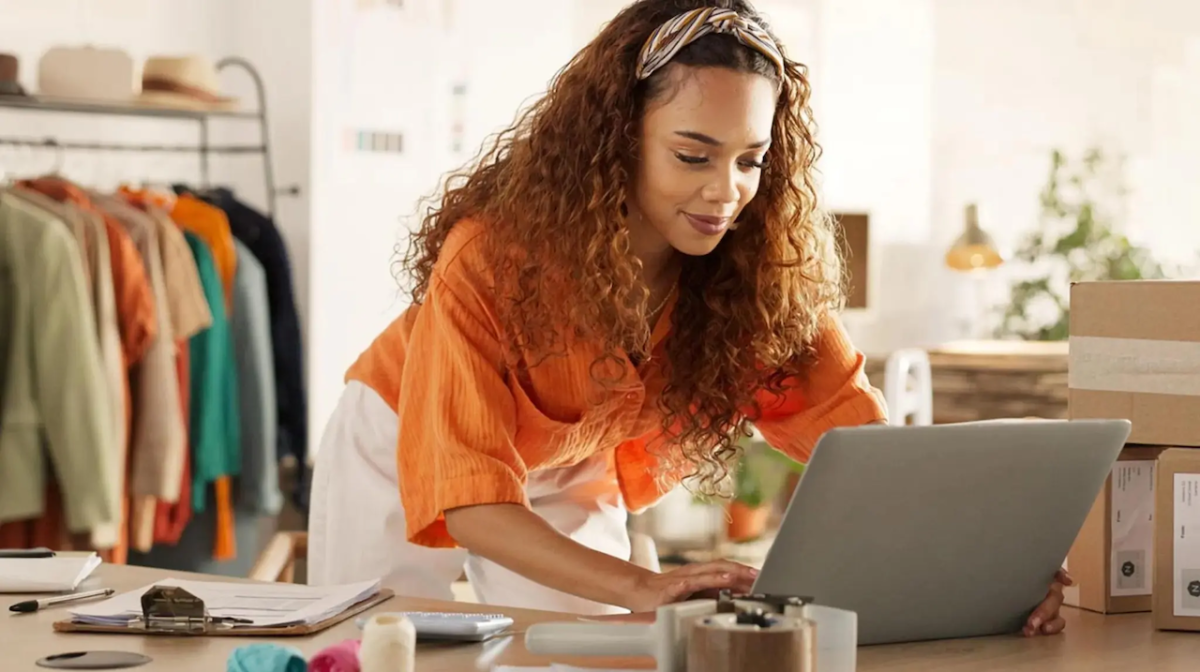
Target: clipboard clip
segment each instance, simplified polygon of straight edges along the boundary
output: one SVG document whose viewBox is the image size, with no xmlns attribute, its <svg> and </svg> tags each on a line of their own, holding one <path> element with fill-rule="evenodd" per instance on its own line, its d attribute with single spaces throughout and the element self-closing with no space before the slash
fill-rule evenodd
<svg viewBox="0 0 1200 672">
<path fill-rule="evenodd" d="M 215 629 L 240 624 L 253 624 L 251 620 L 228 617 L 214 617 L 209 614 L 203 600 L 183 588 L 172 586 L 154 586 L 141 596 L 142 613 L 141 617 L 142 627 L 148 632 L 170 634 L 206 634 Z"/>
</svg>

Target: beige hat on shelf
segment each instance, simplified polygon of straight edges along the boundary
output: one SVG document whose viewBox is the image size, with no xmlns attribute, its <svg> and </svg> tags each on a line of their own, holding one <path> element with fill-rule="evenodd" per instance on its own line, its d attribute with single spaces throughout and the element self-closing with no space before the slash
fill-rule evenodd
<svg viewBox="0 0 1200 672">
<path fill-rule="evenodd" d="M 82 47 L 53 47 L 39 59 L 37 97 L 41 99 L 100 104 L 127 105 L 132 102 L 138 90 L 133 59 L 127 52 L 117 49 L 86 46 Z"/>
<path fill-rule="evenodd" d="M 152 56 L 144 63 L 140 96 L 136 99 L 139 105 L 177 109 L 223 111 L 235 110 L 238 106 L 238 100 L 221 94 L 219 78 L 215 65 L 209 60 L 196 56 Z"/>
</svg>

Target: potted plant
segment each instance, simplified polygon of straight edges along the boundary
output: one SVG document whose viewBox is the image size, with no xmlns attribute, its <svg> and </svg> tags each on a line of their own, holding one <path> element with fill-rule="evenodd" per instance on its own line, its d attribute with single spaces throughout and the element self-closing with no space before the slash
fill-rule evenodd
<svg viewBox="0 0 1200 672">
<path fill-rule="evenodd" d="M 756 433 L 742 442 L 743 453 L 734 467 L 733 478 L 734 493 L 727 507 L 727 539 L 733 542 L 744 542 L 759 538 L 765 534 L 776 502 L 785 491 L 790 492 L 789 487 L 794 488 L 803 467 L 769 445 Z"/>
<path fill-rule="evenodd" d="M 1013 283 L 996 332 L 996 337 L 1040 341 L 1059 341 L 1068 338 L 1070 284 L 1084 281 L 1158 279 L 1169 274 L 1147 249 L 1135 245 L 1115 229 L 1110 211 L 1118 208 L 1126 190 L 1121 183 L 1119 163 L 1110 160 L 1101 150 L 1093 148 L 1077 160 L 1072 160 L 1059 150 L 1052 151 L 1049 177 L 1040 195 L 1041 215 L 1038 227 L 1025 237 L 1014 258 L 1022 264 L 1022 276 Z"/>
</svg>

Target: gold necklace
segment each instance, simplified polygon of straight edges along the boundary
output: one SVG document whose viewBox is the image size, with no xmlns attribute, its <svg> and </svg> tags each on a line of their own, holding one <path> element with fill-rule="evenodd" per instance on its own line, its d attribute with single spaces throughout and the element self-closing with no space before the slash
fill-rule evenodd
<svg viewBox="0 0 1200 672">
<path fill-rule="evenodd" d="M 653 310 L 647 313 L 648 321 L 652 321 L 665 307 L 675 292 L 675 288 L 672 288 L 664 297 L 658 306 Z"/>
</svg>

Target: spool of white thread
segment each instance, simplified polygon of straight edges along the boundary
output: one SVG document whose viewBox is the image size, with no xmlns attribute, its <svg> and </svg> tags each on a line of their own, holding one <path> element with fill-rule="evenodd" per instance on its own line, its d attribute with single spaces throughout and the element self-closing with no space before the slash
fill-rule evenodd
<svg viewBox="0 0 1200 672">
<path fill-rule="evenodd" d="M 362 643 L 359 655 L 361 672 L 415 672 L 416 631 L 412 622 L 402 616 L 390 614 L 381 614 L 373 617 L 366 623 L 363 629 Z"/>
</svg>

